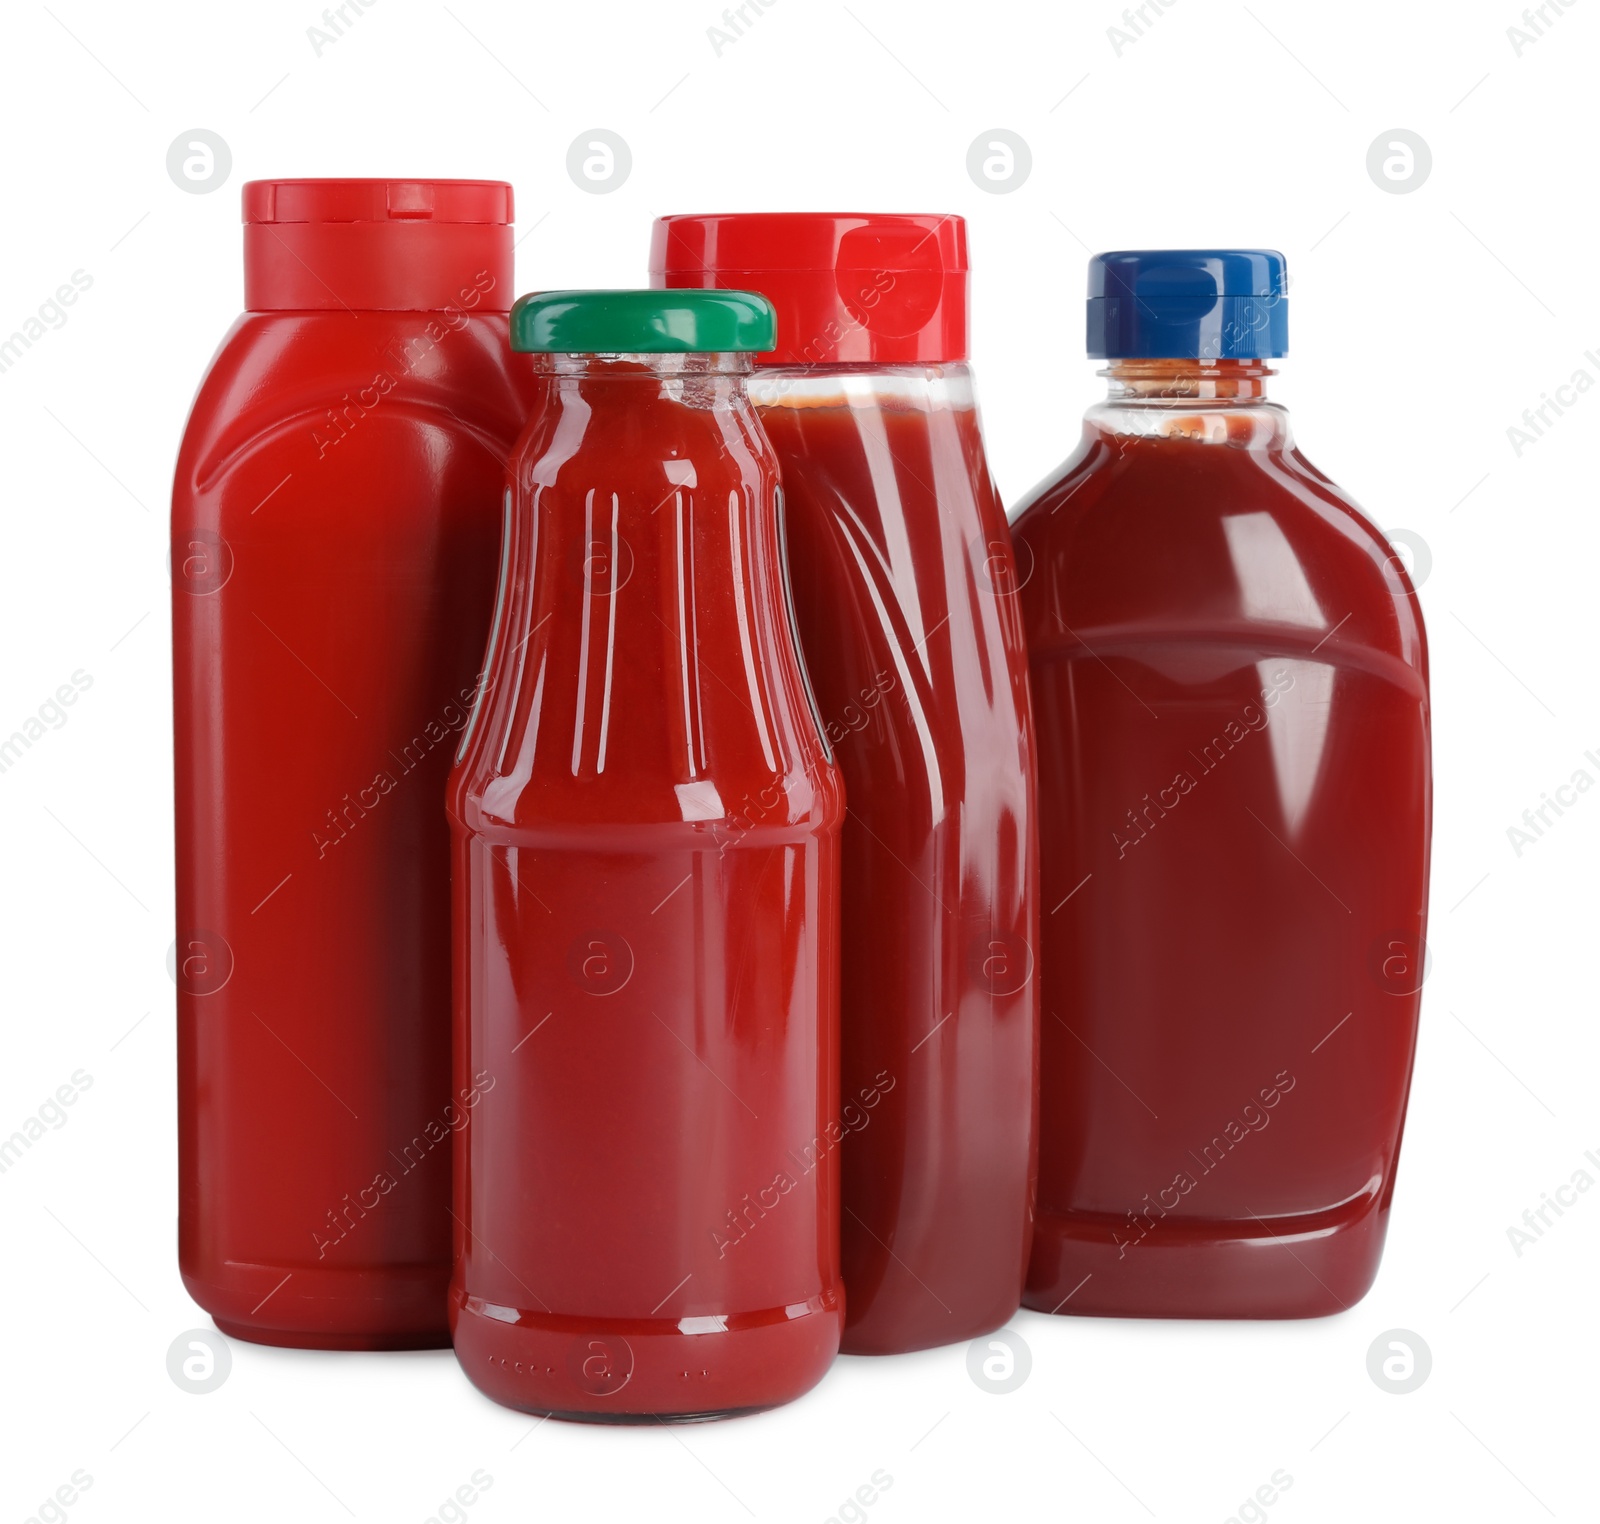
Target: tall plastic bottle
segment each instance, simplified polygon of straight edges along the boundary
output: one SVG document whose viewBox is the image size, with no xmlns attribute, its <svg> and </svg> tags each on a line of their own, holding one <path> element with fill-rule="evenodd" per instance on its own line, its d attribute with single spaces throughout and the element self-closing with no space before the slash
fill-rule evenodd
<svg viewBox="0 0 1600 1524">
<path fill-rule="evenodd" d="M 449 1076 L 448 832 L 440 803 L 447 767 L 473 701 L 493 597 L 504 463 L 523 421 L 526 395 L 509 352 L 511 187 L 480 181 L 281 180 L 245 185 L 245 312 L 222 343 L 195 400 L 178 459 L 172 508 L 179 1063 L 180 1265 L 188 1290 L 227 1333 L 268 1343 L 328 1348 L 435 1346 L 448 1343 L 449 1139 L 465 1115 Z"/>
<path fill-rule="evenodd" d="M 1036 1137 L 1037 989 L 1033 966 L 1038 922 L 1033 743 L 1015 561 L 1003 509 L 988 470 L 967 356 L 967 261 L 964 222 L 955 216 L 761 214 L 667 217 L 656 224 L 651 276 L 669 287 L 744 287 L 765 293 L 779 309 L 779 343 L 760 358 L 750 394 L 781 463 L 798 629 L 826 731 L 845 777 L 849 805 L 843 833 L 843 1266 L 849 1301 L 845 1352 L 892 1353 L 971 1338 L 1000 1326 L 1017 1310 L 1029 1251 Z"/>
<path fill-rule="evenodd" d="M 1108 361 L 1109 398 L 1088 411 L 1078 452 L 1021 507 L 1015 534 L 1034 573 L 1023 589 L 1040 745 L 1043 1044 L 1039 1213 L 1026 1304 L 1047 1311 L 1128 1316 L 1293 1317 L 1338 1312 L 1363 1296 L 1376 1274 L 1393 1194 L 1424 979 L 1431 790 L 1427 652 L 1417 593 L 1381 532 L 1292 442 L 1287 412 L 1265 396 L 1270 361 L 1288 348 L 1284 259 L 1265 249 L 1104 253 L 1090 262 L 1089 353 Z"/>
</svg>

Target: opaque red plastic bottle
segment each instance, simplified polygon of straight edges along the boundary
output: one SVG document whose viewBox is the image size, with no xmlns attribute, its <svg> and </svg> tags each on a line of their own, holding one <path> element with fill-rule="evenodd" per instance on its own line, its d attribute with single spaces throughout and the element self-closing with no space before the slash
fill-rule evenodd
<svg viewBox="0 0 1600 1524">
<path fill-rule="evenodd" d="M 761 358 L 750 392 L 781 464 L 797 623 L 825 729 L 845 777 L 849 806 L 843 833 L 842 1099 L 844 1103 L 842 1255 L 849 1307 L 843 1350 L 887 1354 L 970 1338 L 1003 1324 L 1017 1308 L 1028 1258 L 1036 1139 L 1037 990 L 1033 965 L 1038 916 L 1031 727 L 1016 568 L 1005 518 L 986 460 L 967 357 L 967 262 L 960 217 L 765 214 L 665 218 L 656 225 L 652 277 L 670 286 L 750 287 L 778 305 L 779 346 Z"/>
<path fill-rule="evenodd" d="M 712 1416 L 785 1402 L 818 1381 L 837 1350 L 844 1309 L 838 1269 L 838 835 L 844 800 L 809 707 L 784 593 L 774 459 L 745 393 L 749 351 L 771 347 L 771 307 L 748 294 L 555 292 L 522 299 L 513 315 L 513 346 L 537 352 L 545 392 L 512 461 L 506 548 L 483 697 L 449 787 L 455 851 L 456 1086 L 480 1094 L 456 1143 L 457 1240 L 450 1308 L 457 1356 L 472 1381 L 495 1400 L 524 1410 L 605 1421 Z"/>
<path fill-rule="evenodd" d="M 507 342 L 511 273 L 511 188 L 491 181 L 257 181 L 244 187 L 246 310 L 223 343 L 196 397 L 177 465 L 172 512 L 179 1054 L 180 1262 L 187 1289 L 227 1333 L 264 1342 L 326 1348 L 434 1346 L 448 1343 L 449 1137 L 465 1113 L 449 1082 L 448 832 L 439 803 L 450 759 L 472 703 L 493 597 L 503 466 L 526 411 Z"/>
<path fill-rule="evenodd" d="M 1038 1218 L 1026 1304 L 1047 1311 L 1135 1316 L 1288 1317 L 1335 1313 L 1363 1296 L 1376 1273 L 1389 1212 L 1413 1058 L 1422 980 L 1431 797 L 1426 643 L 1416 592 L 1381 533 L 1292 443 L 1286 411 L 1265 399 L 1267 361 L 1287 346 L 1282 257 L 1266 251 L 1154 251 L 1098 256 L 1092 267 L 1091 354 L 1109 357 L 1110 400 L 1089 410 L 1079 451 L 1029 498 L 1015 523 L 1019 556 L 1033 571 L 1023 588 L 1039 734 L 1043 917 L 1042 1122 Z"/>
</svg>

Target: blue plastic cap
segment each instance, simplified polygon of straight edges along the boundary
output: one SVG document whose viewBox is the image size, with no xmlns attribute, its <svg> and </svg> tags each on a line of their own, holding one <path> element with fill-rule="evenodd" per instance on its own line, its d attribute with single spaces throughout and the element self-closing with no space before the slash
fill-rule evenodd
<svg viewBox="0 0 1600 1524">
<path fill-rule="evenodd" d="M 1091 358 L 1195 358 L 1204 360 L 1274 358 L 1287 354 L 1287 279 L 1285 258 L 1277 251 L 1257 249 L 1189 249 L 1185 250 L 1123 250 L 1091 256 L 1087 310 L 1087 352 Z"/>
</svg>

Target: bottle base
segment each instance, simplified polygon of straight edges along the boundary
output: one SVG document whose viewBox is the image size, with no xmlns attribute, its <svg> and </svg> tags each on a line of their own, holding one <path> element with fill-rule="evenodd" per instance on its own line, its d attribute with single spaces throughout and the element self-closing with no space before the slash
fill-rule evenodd
<svg viewBox="0 0 1600 1524">
<path fill-rule="evenodd" d="M 510 1403 L 495 1396 L 495 1401 L 532 1416 L 568 1422 L 620 1427 L 659 1424 L 684 1424 L 707 1423 L 757 1414 L 782 1404 L 770 1404 L 713 1411 L 694 1411 L 678 1413 L 605 1413 L 592 1411 L 547 1409 Z M 481 1384 L 473 1382 L 483 1391 Z"/>
<path fill-rule="evenodd" d="M 452 1288 L 450 1311 L 456 1356 L 471 1382 L 495 1402 L 527 1413 L 573 1421 L 618 1424 L 708 1421 L 756 1412 L 793 1400 L 817 1385 L 837 1352 L 843 1323 L 843 1296 L 829 1291 L 805 1302 L 751 1313 L 677 1320 L 651 1317 L 633 1319 L 589 1318 L 502 1307 Z"/>
<path fill-rule="evenodd" d="M 846 1325 L 840 1345 L 840 1354 L 868 1357 L 892 1356 L 969 1342 L 1002 1328 L 1012 1319 L 1019 1304 L 1014 1290 L 1009 1305 L 993 1308 L 980 1316 L 946 1317 L 944 1326 L 926 1323 L 893 1325 L 882 1319 L 867 1318 L 858 1326 Z"/>
<path fill-rule="evenodd" d="M 231 1338 L 268 1346 L 315 1350 L 369 1352 L 449 1349 L 451 1342 L 447 1333 L 430 1330 L 416 1333 L 360 1332 L 353 1333 L 324 1329 L 277 1329 L 238 1323 L 214 1314 L 212 1320 L 218 1330 Z"/>
<path fill-rule="evenodd" d="M 1272 1219 L 1218 1220 L 1159 1219 L 1134 1243 L 1125 1216 L 1039 1212 L 1023 1306 L 1048 1313 L 1085 1316 L 1210 1319 L 1288 1319 L 1327 1316 L 1347 1310 L 1366 1294 L 1376 1277 L 1387 1227 L 1388 1205 L 1377 1197 L 1364 1197 L 1357 1203 L 1321 1213 Z"/>
<path fill-rule="evenodd" d="M 186 1290 L 227 1337 L 278 1347 L 351 1351 L 375 1351 L 449 1348 L 450 1340 L 446 1307 L 449 1273 L 448 1265 L 333 1269 L 226 1261 L 207 1276 L 181 1269 Z"/>
</svg>

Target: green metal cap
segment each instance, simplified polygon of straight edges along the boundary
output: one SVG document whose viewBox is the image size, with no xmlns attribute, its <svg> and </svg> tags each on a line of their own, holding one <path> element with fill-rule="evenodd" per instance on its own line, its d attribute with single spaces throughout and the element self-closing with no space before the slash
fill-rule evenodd
<svg viewBox="0 0 1600 1524">
<path fill-rule="evenodd" d="M 511 348 L 518 352 L 606 354 L 633 353 L 769 352 L 776 346 L 776 320 L 773 305 L 760 294 L 731 290 L 645 290 L 538 291 L 516 300 L 510 318 Z"/>
</svg>

